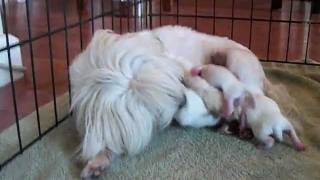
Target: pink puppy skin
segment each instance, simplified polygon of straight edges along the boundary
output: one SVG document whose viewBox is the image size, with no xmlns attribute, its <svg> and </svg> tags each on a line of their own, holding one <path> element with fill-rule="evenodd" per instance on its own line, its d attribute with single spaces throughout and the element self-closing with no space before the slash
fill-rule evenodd
<svg viewBox="0 0 320 180">
<path fill-rule="evenodd" d="M 295 149 L 298 151 L 305 151 L 306 149 L 305 145 L 302 143 L 298 143 L 300 144 L 295 144 Z"/>
<path fill-rule="evenodd" d="M 195 67 L 191 69 L 191 75 L 194 76 L 199 76 L 201 72 L 202 68 L 203 67 Z"/>
<path fill-rule="evenodd" d="M 306 150 L 306 149 L 305 145 L 304 145 L 296 134 L 294 130 L 295 129 L 293 129 L 289 131 L 289 135 L 296 150 L 298 151 L 302 151 Z"/>
</svg>

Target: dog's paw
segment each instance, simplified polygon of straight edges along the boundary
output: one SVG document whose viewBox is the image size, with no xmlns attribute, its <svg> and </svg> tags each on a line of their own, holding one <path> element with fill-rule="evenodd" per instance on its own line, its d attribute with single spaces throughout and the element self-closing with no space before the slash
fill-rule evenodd
<svg viewBox="0 0 320 180">
<path fill-rule="evenodd" d="M 82 169 L 81 175 L 81 179 L 86 180 L 90 180 L 97 177 L 101 175 L 105 168 L 104 166 L 97 165 L 96 163 L 92 162 L 89 161 L 83 170 Z"/>
<path fill-rule="evenodd" d="M 89 180 L 90 179 L 100 176 L 105 169 L 109 166 L 113 157 L 114 157 L 111 151 L 107 149 L 105 149 L 97 154 L 95 157 L 88 161 L 81 173 L 81 179 Z"/>
</svg>

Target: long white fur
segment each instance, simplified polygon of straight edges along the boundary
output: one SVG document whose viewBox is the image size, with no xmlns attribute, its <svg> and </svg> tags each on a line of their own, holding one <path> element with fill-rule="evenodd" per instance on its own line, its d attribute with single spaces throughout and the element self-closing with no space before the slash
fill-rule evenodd
<svg viewBox="0 0 320 180">
<path fill-rule="evenodd" d="M 209 35 L 195 31 L 190 28 L 179 26 L 164 26 L 159 28 L 152 30 L 153 34 L 162 42 L 164 47 L 168 53 L 174 56 L 182 58 L 186 61 L 184 62 L 192 65 L 192 67 L 211 63 L 212 57 L 218 54 L 225 54 L 228 49 L 241 49 L 249 51 L 246 47 L 236 42 L 231 40 L 226 37 L 221 37 L 217 36 Z"/>
<path fill-rule="evenodd" d="M 100 152 L 103 148 L 108 147 L 113 153 L 120 154 L 126 153 L 131 155 L 139 152 L 147 145 L 155 129 L 160 129 L 167 126 L 171 121 L 184 97 L 184 87 L 180 80 L 183 74 L 182 68 L 174 61 L 159 54 L 161 48 L 158 41 L 153 38 L 150 33 L 142 32 L 134 36 L 122 36 L 104 31 L 100 31 L 94 35 L 90 44 L 86 50 L 78 56 L 72 65 L 70 71 L 72 86 L 72 108 L 74 112 L 79 131 L 83 136 L 83 140 L 82 155 L 84 159 L 88 159 L 92 158 Z M 154 48 L 149 49 L 150 45 Z"/>
<path fill-rule="evenodd" d="M 154 34 L 162 41 L 166 50 L 171 54 L 175 56 L 182 57 L 192 64 L 194 66 L 200 66 L 200 65 L 213 63 L 219 65 L 223 65 L 238 77 L 240 81 L 244 83 L 248 88 L 249 91 L 255 94 L 261 94 L 264 87 L 265 74 L 257 57 L 246 47 L 225 37 L 214 36 L 194 31 L 188 28 L 177 26 L 166 26 L 153 30 Z"/>
<path fill-rule="evenodd" d="M 184 108 L 184 116 L 192 115 L 194 117 L 187 123 L 198 127 L 208 125 L 208 118 L 199 118 L 208 113 L 208 111 L 202 101 L 198 101 L 197 106 L 187 103 L 179 109 L 182 102 L 190 102 L 194 99 L 201 98 L 198 94 L 188 92 L 181 82 L 184 72 L 189 71 L 192 67 L 209 63 L 212 56 L 220 52 L 224 52 L 229 48 L 248 49 L 230 39 L 202 34 L 185 27 L 173 26 L 168 26 L 149 31 L 120 35 L 108 30 L 96 32 L 88 47 L 76 58 L 70 68 L 72 92 L 72 108 L 78 129 L 83 138 L 82 147 L 82 157 L 86 160 L 91 159 L 106 147 L 116 154 L 127 154 L 132 155 L 138 153 L 148 144 L 154 131 L 168 126 L 174 116 Z M 207 123 L 195 122 L 202 121 Z"/>
<path fill-rule="evenodd" d="M 236 75 L 239 80 L 246 86 L 247 90 L 253 94 L 264 94 L 263 91 L 265 87 L 266 79 L 266 77 L 262 67 L 256 56 L 250 51 L 239 49 L 228 49 L 226 53 L 226 65 L 225 65 L 232 73 Z"/>
</svg>

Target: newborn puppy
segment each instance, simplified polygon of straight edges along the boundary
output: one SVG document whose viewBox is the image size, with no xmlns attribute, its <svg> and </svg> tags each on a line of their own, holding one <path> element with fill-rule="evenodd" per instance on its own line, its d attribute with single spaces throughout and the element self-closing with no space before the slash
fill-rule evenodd
<svg viewBox="0 0 320 180">
<path fill-rule="evenodd" d="M 301 151 L 305 149 L 305 147 L 298 137 L 291 123 L 282 115 L 278 106 L 273 100 L 263 95 L 257 94 L 254 96 L 247 92 L 243 84 L 237 80 L 232 73 L 223 67 L 215 65 L 206 65 L 204 66 L 196 67 L 191 70 L 191 74 L 194 76 L 198 75 L 205 79 L 211 85 L 222 90 L 224 95 L 225 102 L 227 105 L 223 108 L 231 108 L 231 110 L 226 110 L 229 115 L 232 114 L 235 106 L 237 111 L 241 111 L 240 124 L 240 133 L 248 126 L 252 129 L 254 136 L 262 143 L 264 148 L 271 148 L 274 143 L 274 139 L 269 135 L 274 135 L 279 141 L 283 140 L 282 132 L 288 133 L 296 150 Z"/>
<path fill-rule="evenodd" d="M 258 59 L 251 51 L 243 49 L 235 48 L 229 48 L 231 49 L 226 49 L 224 53 L 219 53 L 217 56 L 213 57 L 212 62 L 214 64 L 222 65 L 224 66 L 234 74 L 239 80 L 241 82 L 245 85 L 248 91 L 254 94 L 263 94 L 264 85 L 266 78 L 265 74 L 261 65 Z"/>
<path fill-rule="evenodd" d="M 244 128 L 242 131 L 243 134 L 240 134 L 239 123 L 240 122 L 235 120 L 240 118 L 240 117 L 239 113 L 234 113 L 231 115 L 233 116 L 228 119 L 228 122 L 222 121 L 221 120 L 221 115 L 223 107 L 223 96 L 222 92 L 218 89 L 212 86 L 204 79 L 199 76 L 193 76 L 192 77 L 190 73 L 185 75 L 183 82 L 186 86 L 187 87 L 191 89 L 195 92 L 200 96 L 209 112 L 215 117 L 220 120 L 220 123 L 216 125 L 221 125 L 219 129 L 222 129 L 224 133 L 229 134 L 233 134 L 238 135 L 241 137 L 239 138 L 251 139 L 253 136 L 251 130 Z"/>
<path fill-rule="evenodd" d="M 220 116 L 222 109 L 223 100 L 223 96 L 221 92 L 216 88 L 212 86 L 204 79 L 198 76 L 191 76 L 190 74 L 186 74 L 183 80 L 183 83 L 189 88 L 196 92 L 201 98 L 203 100 L 206 107 L 210 112 L 212 114 L 217 117 Z"/>
<path fill-rule="evenodd" d="M 274 139 L 269 135 L 273 135 L 277 140 L 282 141 L 283 139 L 283 132 L 287 133 L 291 140 L 293 145 L 297 151 L 301 151 L 305 150 L 305 146 L 298 137 L 292 125 L 287 118 L 283 116 L 280 110 L 278 105 L 271 99 L 263 95 L 254 95 L 255 107 L 244 106 L 243 110 L 242 108 L 241 121 L 242 127 L 248 126 L 251 127 L 254 135 L 262 144 L 260 147 L 267 148 L 271 148 L 274 143 Z"/>
<path fill-rule="evenodd" d="M 205 65 L 203 66 L 199 66 L 191 69 L 191 73 L 194 77 L 198 75 L 203 78 L 211 85 L 216 88 L 220 89 L 223 93 L 223 106 L 222 111 L 225 118 L 229 119 L 234 111 L 235 107 L 241 107 L 245 99 L 251 101 L 245 104 L 249 105 L 254 106 L 253 101 L 252 95 L 247 91 L 245 87 L 229 70 L 222 66 L 214 65 Z"/>
</svg>

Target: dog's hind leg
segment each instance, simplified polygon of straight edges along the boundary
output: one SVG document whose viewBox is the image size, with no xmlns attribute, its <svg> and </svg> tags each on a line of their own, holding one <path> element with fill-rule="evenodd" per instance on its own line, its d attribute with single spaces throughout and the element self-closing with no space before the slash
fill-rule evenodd
<svg viewBox="0 0 320 180">
<path fill-rule="evenodd" d="M 88 161 L 81 173 L 81 178 L 87 180 L 88 180 L 101 175 L 101 174 L 111 163 L 115 156 L 115 154 L 111 152 L 108 148 L 105 148 L 105 149 L 101 151 L 93 158 Z"/>
</svg>

